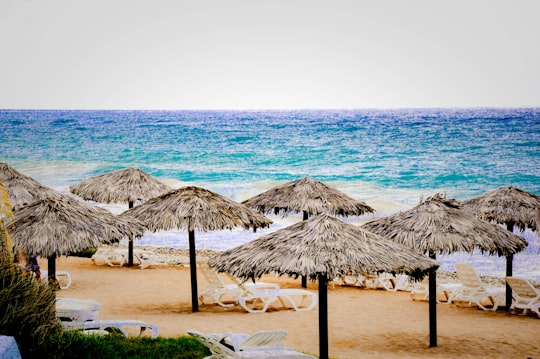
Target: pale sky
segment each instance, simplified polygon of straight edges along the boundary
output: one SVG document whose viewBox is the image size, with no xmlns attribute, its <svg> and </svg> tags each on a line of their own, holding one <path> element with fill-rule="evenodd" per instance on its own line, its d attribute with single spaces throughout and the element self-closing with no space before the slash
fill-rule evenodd
<svg viewBox="0 0 540 359">
<path fill-rule="evenodd" d="M 190 0 L 0 0 L 0 108 L 19 109 L 273 109 L 340 108 L 462 107 L 540 107 L 540 0 L 350 0 Z"/>
</svg>

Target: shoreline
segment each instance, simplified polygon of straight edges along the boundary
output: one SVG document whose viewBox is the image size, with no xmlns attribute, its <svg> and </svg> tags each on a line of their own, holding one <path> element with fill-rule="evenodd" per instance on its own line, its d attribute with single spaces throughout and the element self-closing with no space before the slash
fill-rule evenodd
<svg viewBox="0 0 540 359">
<path fill-rule="evenodd" d="M 156 247 L 145 245 L 147 246 L 134 246 L 134 251 L 140 251 L 151 257 L 155 262 L 151 266 L 159 267 L 176 266 L 189 267 L 189 249 Z M 438 281 L 442 283 L 457 282 L 457 276 L 454 271 L 438 269 Z M 208 249 L 197 249 L 196 252 L 197 261 L 206 260 L 211 257 L 218 254 L 223 251 Z M 492 275 L 479 275 L 482 280 L 490 285 L 505 285 L 504 277 Z M 120 245 L 105 245 L 99 248 L 106 250 L 115 249 L 128 253 L 128 249 L 127 245 L 118 244 Z M 529 278 L 534 286 L 540 289 L 540 282 L 533 278 Z M 141 267 L 136 262 L 134 267 Z"/>
</svg>

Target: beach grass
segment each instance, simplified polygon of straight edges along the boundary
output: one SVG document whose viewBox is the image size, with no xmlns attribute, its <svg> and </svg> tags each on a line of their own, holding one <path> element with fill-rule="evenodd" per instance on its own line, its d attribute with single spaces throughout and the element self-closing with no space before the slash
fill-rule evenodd
<svg viewBox="0 0 540 359">
<path fill-rule="evenodd" d="M 82 359 L 86 358 L 91 359 L 99 358 L 108 359 L 120 359 L 124 358 L 143 359 L 173 358 L 182 359 L 199 359 L 210 355 L 209 350 L 203 345 L 192 338 L 185 336 L 174 338 L 164 338 L 160 337 L 154 338 L 145 337 L 141 338 L 127 338 L 121 335 L 87 335 L 77 332 L 67 332 L 59 336 L 51 337 L 50 339 L 42 349 L 46 356 L 40 355 L 39 358 L 64 359 Z"/>
<path fill-rule="evenodd" d="M 45 284 L 40 284 L 29 275 L 24 275 L 21 268 L 9 261 L 0 261 L 0 313 L 4 313 L 0 318 L 0 334 L 13 336 L 21 348 L 27 353 L 36 351 L 49 340 L 51 336 L 60 335 L 62 329 L 55 312 L 55 293 L 53 287 Z"/>
</svg>

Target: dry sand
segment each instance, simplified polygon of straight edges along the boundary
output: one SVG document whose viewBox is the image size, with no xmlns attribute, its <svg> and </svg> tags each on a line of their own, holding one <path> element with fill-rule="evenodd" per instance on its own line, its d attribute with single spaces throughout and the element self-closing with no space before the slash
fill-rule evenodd
<svg viewBox="0 0 540 359">
<path fill-rule="evenodd" d="M 540 318 L 511 314 L 501 311 L 494 312 L 445 304 L 438 305 L 438 347 L 429 348 L 428 303 L 424 301 L 412 301 L 408 292 L 390 292 L 382 290 L 335 286 L 329 288 L 329 354 L 333 358 L 540 358 Z M 318 356 L 318 308 L 305 312 L 297 312 L 273 306 L 267 313 L 248 313 L 238 307 L 224 308 L 214 304 L 201 304 L 199 313 L 191 313 L 189 266 L 153 266 L 142 270 L 138 267 L 122 267 L 96 266 L 90 258 L 62 257 L 57 259 L 57 270 L 70 272 L 73 282 L 70 288 L 58 291 L 58 296 L 69 298 L 89 299 L 101 302 L 100 319 L 136 319 L 150 322 L 158 326 L 160 336 L 167 337 L 184 336 L 189 328 L 205 332 L 239 332 L 250 333 L 265 329 L 287 329 L 286 346 Z M 283 287 L 299 287 L 299 281 L 283 277 L 266 276 L 263 281 L 279 283 Z M 205 287 L 204 277 L 199 275 L 199 292 Z M 309 289 L 316 291 L 316 285 L 310 282 Z"/>
</svg>

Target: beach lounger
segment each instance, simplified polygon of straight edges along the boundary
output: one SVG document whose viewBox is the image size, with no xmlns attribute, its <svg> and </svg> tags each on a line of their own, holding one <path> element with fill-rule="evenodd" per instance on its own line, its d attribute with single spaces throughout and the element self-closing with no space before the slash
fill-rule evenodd
<svg viewBox="0 0 540 359">
<path fill-rule="evenodd" d="M 58 297 L 55 303 L 56 309 L 56 313 L 57 317 L 59 317 L 61 321 L 93 321 L 98 319 L 98 312 L 102 305 L 96 301 L 67 298 Z"/>
<path fill-rule="evenodd" d="M 186 332 L 211 350 L 212 355 L 205 358 L 206 359 L 233 358 L 289 359 L 302 358 L 315 358 L 315 357 L 284 347 L 281 342 L 286 334 L 286 331 L 261 331 L 252 335 L 240 334 L 205 334 L 196 330 L 191 329 Z M 232 338 L 236 338 L 236 341 Z"/>
<path fill-rule="evenodd" d="M 65 271 L 57 271 L 55 272 L 55 276 L 61 289 L 65 289 L 69 288 L 72 283 L 72 280 L 70 275 L 69 272 Z M 44 283 L 48 283 L 48 271 L 46 270 L 41 270 L 41 276 L 40 281 Z"/>
<path fill-rule="evenodd" d="M 513 301 L 510 307 L 511 310 L 517 308 L 523 310 L 523 314 L 527 314 L 529 310 L 530 311 L 535 312 L 540 319 L 540 291 L 536 288 L 527 280 L 521 278 L 511 277 L 507 277 L 506 281 L 512 290 Z"/>
<path fill-rule="evenodd" d="M 296 311 L 304 311 L 313 309 L 316 305 L 318 301 L 316 293 L 303 289 L 262 289 L 257 287 L 241 285 L 239 286 L 242 290 L 241 294 L 236 297 L 236 299 L 240 306 L 250 313 L 257 313 L 266 312 L 271 304 L 278 302 L 284 307 L 293 309 Z"/>
<path fill-rule="evenodd" d="M 504 305 L 506 291 L 505 287 L 489 287 L 483 283 L 472 265 L 465 263 L 456 263 L 455 268 L 461 287 L 458 288 L 454 297 L 455 300 L 468 302 L 468 305 L 476 304 L 480 308 L 484 310 L 491 310 L 496 311 L 499 306 Z M 489 308 L 484 304 L 488 302 L 492 306 Z"/>
<path fill-rule="evenodd" d="M 332 284 L 334 284 L 350 286 L 365 287 L 365 285 L 366 277 L 365 277 L 361 275 L 356 276 L 350 275 L 340 277 L 336 278 L 332 281 Z"/>
<path fill-rule="evenodd" d="M 110 333 L 119 332 L 126 337 L 131 337 L 130 332 L 133 331 L 127 328 L 134 328 L 139 334 L 135 336 L 143 336 L 147 328 L 152 331 L 151 336 L 153 338 L 157 337 L 158 333 L 158 328 L 153 324 L 147 322 L 136 320 L 95 320 L 93 321 L 63 321 L 62 326 L 67 330 L 71 330 L 92 331 L 89 333 L 102 333 L 106 331 Z"/>
<path fill-rule="evenodd" d="M 258 331 L 251 335 L 245 334 L 230 333 L 225 338 L 226 343 L 229 339 L 233 346 L 235 351 L 263 348 L 272 349 L 282 348 L 284 346 L 283 341 L 287 334 L 287 330 L 266 330 L 264 331 Z"/>
<path fill-rule="evenodd" d="M 377 280 L 380 286 L 385 289 L 391 291 L 399 291 L 397 290 L 406 291 L 410 291 L 412 287 L 411 279 L 409 276 L 400 274 L 398 275 L 394 275 L 387 273 L 381 273 L 377 276 Z"/>
<path fill-rule="evenodd" d="M 247 311 L 253 313 L 265 312 L 272 303 L 279 301 L 284 307 L 293 309 L 297 311 L 312 309 L 317 303 L 317 295 L 310 291 L 302 289 L 281 289 L 278 284 L 261 282 L 242 282 L 237 278 L 228 273 L 225 273 L 233 283 L 227 284 L 224 282 L 216 271 L 209 267 L 207 262 L 198 262 L 198 267 L 205 277 L 207 281 L 207 286 L 200 294 L 199 299 L 204 303 L 204 297 L 210 297 L 220 305 L 225 307 L 233 305 L 237 303 Z M 223 299 L 225 295 L 230 295 L 233 303 L 225 303 Z"/>
<path fill-rule="evenodd" d="M 235 277 L 230 276 L 232 283 L 225 283 L 217 272 L 210 267 L 206 261 L 197 261 L 197 267 L 203 275 L 206 281 L 206 287 L 200 292 L 199 299 L 204 305 L 204 298 L 209 297 L 218 304 L 224 307 L 234 306 L 237 302 L 236 298 L 244 292 L 239 286 L 239 282 Z M 268 283 L 261 282 L 257 283 L 245 283 L 245 287 L 250 287 L 272 289 L 279 289 L 279 285 Z M 225 303 L 227 296 L 232 303 Z"/>
<path fill-rule="evenodd" d="M 455 299 L 459 291 L 462 286 L 460 283 L 446 282 L 441 283 L 438 279 L 436 285 L 437 302 L 440 303 L 441 296 L 444 296 L 444 302 L 447 304 L 451 304 Z M 421 281 L 415 282 L 410 290 L 410 295 L 412 300 L 429 300 L 429 280 L 427 276 Z"/>
<path fill-rule="evenodd" d="M 99 248 L 92 257 L 92 259 L 96 265 L 102 265 L 106 264 L 110 266 L 122 266 L 128 263 L 127 253 L 128 255 L 127 250 L 125 254 L 121 251 L 113 248 Z"/>
</svg>

